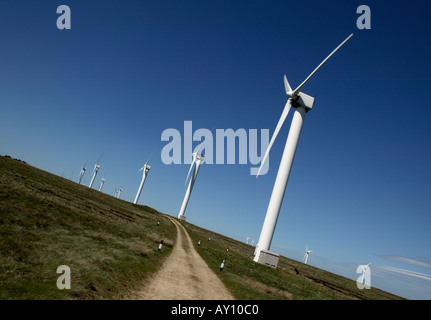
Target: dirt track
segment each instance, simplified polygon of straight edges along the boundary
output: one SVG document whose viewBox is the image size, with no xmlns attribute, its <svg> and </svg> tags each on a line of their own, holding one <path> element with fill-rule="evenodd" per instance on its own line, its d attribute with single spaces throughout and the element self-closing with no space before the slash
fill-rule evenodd
<svg viewBox="0 0 431 320">
<path fill-rule="evenodd" d="M 136 299 L 151 300 L 230 300 L 234 299 L 225 286 L 199 255 L 194 248 L 190 237 L 182 225 L 171 218 L 177 229 L 177 236 L 176 243 L 172 252 L 158 272 L 151 278 L 149 283 L 146 283 L 142 291 L 138 292 Z"/>
</svg>

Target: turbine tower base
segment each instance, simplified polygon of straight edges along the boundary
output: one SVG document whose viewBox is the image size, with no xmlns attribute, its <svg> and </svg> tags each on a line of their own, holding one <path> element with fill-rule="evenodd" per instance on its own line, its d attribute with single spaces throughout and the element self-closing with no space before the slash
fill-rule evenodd
<svg viewBox="0 0 431 320">
<path fill-rule="evenodd" d="M 275 268 L 277 268 L 279 260 L 280 255 L 274 252 L 262 249 L 263 250 L 260 250 L 259 256 L 257 262 L 261 264 L 269 266 Z"/>
</svg>

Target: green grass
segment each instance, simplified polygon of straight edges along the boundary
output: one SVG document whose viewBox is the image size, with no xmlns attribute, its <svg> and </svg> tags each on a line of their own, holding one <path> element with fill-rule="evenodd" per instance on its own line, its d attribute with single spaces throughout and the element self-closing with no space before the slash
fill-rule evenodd
<svg viewBox="0 0 431 320">
<path fill-rule="evenodd" d="M 0 157 L 0 299 L 128 299 L 129 293 L 140 289 L 151 274 L 155 273 L 171 251 L 176 237 L 176 229 L 167 216 L 151 208 L 132 204 L 62 178 L 7 157 Z M 277 269 L 254 263 L 250 255 L 255 249 L 251 246 L 182 221 L 193 241 L 193 245 L 208 265 L 221 279 L 237 299 L 253 300 L 258 299 L 330 300 L 365 299 L 383 300 L 401 298 L 374 288 L 370 290 L 359 290 L 354 281 L 282 256 Z M 59 265 L 68 265 L 71 270 L 71 290 L 59 290 L 56 285 L 59 275 L 56 271 Z M 162 251 L 158 251 L 158 240 L 166 240 Z M 223 259 L 227 259 L 223 271 L 218 270 Z M 201 239 L 201 246 L 196 245 Z"/>
<path fill-rule="evenodd" d="M 254 263 L 250 254 L 254 252 L 254 247 L 224 236 L 187 223 L 182 222 L 191 236 L 196 249 L 209 266 L 219 277 L 231 291 L 237 299 L 281 300 L 279 299 L 294 300 L 392 300 L 402 298 L 375 288 L 368 290 L 358 290 L 355 281 L 343 277 L 285 257 L 281 256 L 277 269 Z M 227 260 L 221 272 L 220 265 L 223 259 Z M 196 244 L 201 240 L 200 247 Z"/>
<path fill-rule="evenodd" d="M 159 252 L 157 243 L 158 239 L 172 240 L 176 239 L 176 230 L 167 217 L 153 209 L 132 204 L 40 170 L 18 161 L 0 156 L 0 299 L 120 299 L 131 290 L 139 288 L 148 276 L 156 270 L 172 250 L 172 241 Z M 55 272 L 60 265 L 68 265 L 71 270 L 71 290 L 59 290 L 56 285 L 57 278 L 61 275 Z"/>
</svg>

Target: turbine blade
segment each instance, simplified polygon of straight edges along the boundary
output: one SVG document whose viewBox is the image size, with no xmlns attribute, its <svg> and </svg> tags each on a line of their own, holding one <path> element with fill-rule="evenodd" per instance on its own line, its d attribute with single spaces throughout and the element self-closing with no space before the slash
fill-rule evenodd
<svg viewBox="0 0 431 320">
<path fill-rule="evenodd" d="M 194 164 L 196 160 L 196 156 L 197 155 L 193 154 L 193 160 L 188 173 L 187 177 L 185 181 L 185 185 L 186 185 L 191 171 Z"/>
<path fill-rule="evenodd" d="M 153 151 L 145 164 L 149 164 L 147 163 L 149 162 L 151 158 L 154 153 L 155 150 L 153 150 Z"/>
<path fill-rule="evenodd" d="M 200 150 L 202 149 L 203 145 L 205 142 L 207 138 L 206 136 L 205 138 L 195 149 L 197 148 L 197 151 L 194 153 L 199 154 Z M 214 126 L 210 131 L 211 132 L 214 130 Z"/>
<path fill-rule="evenodd" d="M 286 94 L 290 94 L 288 93 L 292 92 L 291 86 L 290 85 L 287 79 L 286 75 L 284 75 L 284 83 Z"/>
<path fill-rule="evenodd" d="M 353 33 L 352 33 L 336 48 L 324 59 L 310 75 L 293 91 L 292 96 L 294 97 L 300 92 L 302 88 L 311 77 L 316 73 L 331 56 L 353 36 Z"/>
<path fill-rule="evenodd" d="M 204 143 L 206 139 L 197 146 L 199 147 L 198 150 L 197 149 L 196 154 L 198 154 L 202 148 Z"/>
<path fill-rule="evenodd" d="M 257 179 L 263 166 L 269 154 L 271 148 L 288 114 L 291 107 L 291 99 L 288 99 L 278 123 L 272 137 L 269 145 L 266 151 L 260 167 L 256 177 Z"/>
</svg>

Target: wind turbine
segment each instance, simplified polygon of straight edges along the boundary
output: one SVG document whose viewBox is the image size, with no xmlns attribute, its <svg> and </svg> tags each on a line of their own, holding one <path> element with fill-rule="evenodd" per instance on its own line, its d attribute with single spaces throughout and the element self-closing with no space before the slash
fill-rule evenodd
<svg viewBox="0 0 431 320">
<path fill-rule="evenodd" d="M 312 109 L 314 102 L 314 98 L 301 92 L 301 90 L 308 81 L 334 53 L 350 39 L 354 35 L 351 34 L 317 66 L 317 68 L 294 90 L 292 90 L 285 74 L 284 81 L 285 89 L 288 99 L 265 154 L 258 172 L 257 177 L 258 177 L 271 148 L 286 118 L 291 107 L 296 109 L 294 113 L 291 125 L 281 161 L 275 182 L 265 218 L 258 243 L 256 247 L 254 261 L 258 263 L 261 250 L 268 250 L 271 244 L 273 235 L 289 177 L 299 139 L 306 113 Z"/>
<path fill-rule="evenodd" d="M 106 181 L 105 178 L 102 178 L 101 181 L 101 183 L 99 187 L 98 191 L 101 191 L 102 188 L 105 181 Z"/>
<path fill-rule="evenodd" d="M 151 154 L 149 158 L 142 168 L 137 172 L 143 171 L 143 174 L 141 182 L 136 195 L 135 199 L 133 203 L 136 204 L 137 204 L 138 200 L 148 173 L 151 168 L 151 166 L 147 164 L 151 158 L 152 154 Z"/>
<path fill-rule="evenodd" d="M 182 220 L 186 220 L 186 216 L 184 216 L 185 211 L 192 191 L 198 172 L 200 167 L 204 160 L 205 156 L 200 153 L 200 151 L 205 141 L 205 139 L 199 146 L 198 150 L 196 152 L 192 153 L 193 159 L 185 182 L 186 184 L 190 174 L 190 173 L 193 167 L 194 166 L 194 168 L 188 187 L 181 207 L 178 215 L 178 219 Z M 195 163 L 196 163 L 195 167 L 194 165 Z"/>
<path fill-rule="evenodd" d="M 95 165 L 95 166 L 93 170 L 93 176 L 88 187 L 91 188 L 93 184 L 98 171 L 100 167 L 101 166 L 97 163 L 99 163 L 103 155 L 103 152 L 99 159 Z"/>
<path fill-rule="evenodd" d="M 308 250 L 308 246 L 306 244 L 306 252 L 303 259 L 305 259 L 305 263 L 306 265 L 308 260 L 309 254 L 310 252 L 311 254 L 312 250 Z"/>
<path fill-rule="evenodd" d="M 81 182 L 83 178 L 84 174 L 86 170 L 86 166 L 85 168 L 87 161 L 82 168 L 80 172 L 80 174 L 78 184 L 81 184 Z"/>
<path fill-rule="evenodd" d="M 368 263 L 370 264 L 365 265 L 361 265 L 359 266 L 362 270 L 361 284 L 365 284 L 364 281 L 365 281 L 365 277 L 366 271 L 369 266 L 372 262 Z"/>
</svg>

